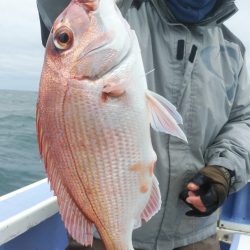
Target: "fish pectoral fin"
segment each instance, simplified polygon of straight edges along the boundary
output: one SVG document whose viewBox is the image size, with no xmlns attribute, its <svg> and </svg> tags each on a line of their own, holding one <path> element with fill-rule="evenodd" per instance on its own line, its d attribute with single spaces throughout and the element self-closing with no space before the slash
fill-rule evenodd
<svg viewBox="0 0 250 250">
<path fill-rule="evenodd" d="M 102 92 L 108 95 L 113 97 L 117 97 L 121 96 L 125 93 L 127 86 L 127 81 L 126 81 L 122 78 L 117 78 L 113 77 L 111 78 L 106 80 L 103 87 Z"/>
<path fill-rule="evenodd" d="M 179 138 L 187 142 L 187 140 L 186 136 L 182 130 L 182 129 L 177 125 L 182 123 L 182 119 L 180 115 L 177 111 L 174 105 L 173 105 L 167 100 L 163 97 L 153 92 L 148 90 L 146 93 L 146 98 L 147 104 L 149 108 L 151 119 L 151 125 L 154 130 L 165 133 L 170 134 Z"/>
<path fill-rule="evenodd" d="M 153 181 L 151 193 L 149 200 L 141 215 L 141 219 L 145 220 L 146 222 L 150 220 L 152 217 L 154 215 L 160 210 L 161 206 L 161 196 L 160 192 L 159 185 L 157 178 L 153 175 Z M 139 224 L 135 225 L 137 226 L 137 227 L 141 225 Z"/>
</svg>

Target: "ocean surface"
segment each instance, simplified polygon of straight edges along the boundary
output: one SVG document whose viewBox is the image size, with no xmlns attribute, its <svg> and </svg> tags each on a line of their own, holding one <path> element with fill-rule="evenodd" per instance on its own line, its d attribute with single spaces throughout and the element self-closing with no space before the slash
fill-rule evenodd
<svg viewBox="0 0 250 250">
<path fill-rule="evenodd" d="M 16 91 L 8 90 L 0 90 L 0 196 L 41 179 L 46 177 L 45 176 L 43 165 L 39 158 L 38 147 L 36 138 L 35 115 L 37 92 Z"/>
</svg>

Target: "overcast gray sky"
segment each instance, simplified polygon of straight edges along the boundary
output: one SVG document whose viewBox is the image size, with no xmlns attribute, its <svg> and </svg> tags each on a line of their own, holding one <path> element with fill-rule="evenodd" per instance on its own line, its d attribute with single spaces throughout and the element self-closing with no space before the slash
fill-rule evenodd
<svg viewBox="0 0 250 250">
<path fill-rule="evenodd" d="M 23 1 L 17 0 L 0 0 L 0 10 L 1 8 L 0 22 L 0 89 L 34 90 L 38 89 L 39 80 L 43 59 L 44 50 L 41 44 L 40 37 L 40 28 L 38 15 L 35 0 L 27 0 Z M 248 50 L 250 51 L 250 35 L 249 31 L 250 15 L 250 1 L 244 0 L 235 0 L 240 10 L 240 11 L 229 20 L 226 23 L 231 29 L 243 42 Z M 247 51 L 248 67 L 250 71 L 250 52 Z"/>
<path fill-rule="evenodd" d="M 0 88 L 4 89 L 33 90 L 37 90 L 40 72 L 43 59 L 43 49 L 40 42 L 39 20 L 36 7 L 36 0 L 27 0 L 23 1 L 17 0 L 0 0 L 0 10 L 1 8 L 0 23 L 1 36 L 0 43 Z"/>
</svg>

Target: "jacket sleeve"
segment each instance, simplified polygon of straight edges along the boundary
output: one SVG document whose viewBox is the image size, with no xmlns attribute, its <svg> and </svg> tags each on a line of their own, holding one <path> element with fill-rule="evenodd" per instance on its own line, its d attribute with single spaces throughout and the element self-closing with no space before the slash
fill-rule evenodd
<svg viewBox="0 0 250 250">
<path fill-rule="evenodd" d="M 41 38 L 43 46 L 45 47 L 49 36 L 50 31 L 46 26 L 44 23 L 43 18 L 42 20 L 40 13 L 39 16 L 40 23 L 41 33 Z"/>
<path fill-rule="evenodd" d="M 205 161 L 207 165 L 216 165 L 224 167 L 235 172 L 235 179 L 232 184 L 231 192 L 236 191 L 243 187 L 247 183 L 250 178 L 250 83 L 248 77 L 245 60 L 238 75 L 238 84 L 234 101 L 228 121 L 224 126 L 212 144 L 207 149 L 205 153 Z"/>
<path fill-rule="evenodd" d="M 49 0 L 51 1 L 45 0 L 37 0 L 37 6 L 39 14 L 41 30 L 41 35 L 43 46 L 45 46 L 51 29 L 54 22 L 56 18 L 66 7 L 70 2 L 70 0 Z"/>
</svg>

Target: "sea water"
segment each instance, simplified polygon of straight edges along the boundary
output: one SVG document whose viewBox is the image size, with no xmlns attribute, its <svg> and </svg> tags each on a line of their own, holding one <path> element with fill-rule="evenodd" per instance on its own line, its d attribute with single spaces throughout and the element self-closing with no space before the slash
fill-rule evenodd
<svg viewBox="0 0 250 250">
<path fill-rule="evenodd" d="M 0 90 L 0 196 L 41 179 L 46 177 L 45 176 L 43 165 L 39 157 L 37 140 L 36 137 L 36 129 L 35 118 L 37 95 L 39 94 L 36 92 Z"/>
</svg>

